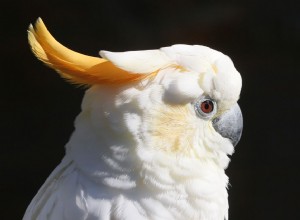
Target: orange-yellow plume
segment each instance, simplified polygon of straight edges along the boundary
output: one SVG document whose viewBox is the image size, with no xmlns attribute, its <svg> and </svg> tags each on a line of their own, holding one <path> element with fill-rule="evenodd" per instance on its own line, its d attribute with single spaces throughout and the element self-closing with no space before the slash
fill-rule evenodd
<svg viewBox="0 0 300 220">
<path fill-rule="evenodd" d="M 54 38 L 49 32 L 40 17 L 35 24 L 35 28 L 30 24 L 28 31 L 28 37 L 31 48 L 36 57 L 50 67 L 56 70 L 60 75 L 73 83 L 82 85 L 83 84 L 89 85 L 98 84 L 112 84 L 127 83 L 140 80 L 150 75 L 148 74 L 140 74 L 128 72 L 117 67 L 107 60 L 99 57 L 94 57 L 81 54 L 71 50 L 62 45 L 54 39 Z"/>
</svg>

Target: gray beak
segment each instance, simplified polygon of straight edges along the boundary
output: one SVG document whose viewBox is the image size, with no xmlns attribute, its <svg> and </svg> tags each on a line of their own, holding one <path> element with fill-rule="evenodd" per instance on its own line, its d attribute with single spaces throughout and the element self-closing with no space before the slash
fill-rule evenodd
<svg viewBox="0 0 300 220">
<path fill-rule="evenodd" d="M 216 131 L 222 136 L 229 139 L 235 147 L 239 141 L 240 140 L 243 128 L 243 119 L 241 110 L 238 104 L 235 104 L 231 109 L 227 111 L 219 117 L 214 119 L 213 122 L 213 126 Z"/>
</svg>

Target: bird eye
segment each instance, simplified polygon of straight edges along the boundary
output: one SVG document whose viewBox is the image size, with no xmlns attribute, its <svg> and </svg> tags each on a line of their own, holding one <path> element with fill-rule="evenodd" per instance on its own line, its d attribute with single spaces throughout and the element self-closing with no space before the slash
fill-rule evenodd
<svg viewBox="0 0 300 220">
<path fill-rule="evenodd" d="M 211 113 L 214 109 L 214 105 L 212 101 L 210 100 L 206 100 L 202 102 L 200 106 L 202 112 L 207 113 L 205 114 Z"/>
<path fill-rule="evenodd" d="M 209 98 L 199 98 L 199 99 L 195 101 L 194 106 L 195 111 L 198 116 L 204 119 L 210 119 L 216 112 L 216 102 L 213 100 Z"/>
</svg>

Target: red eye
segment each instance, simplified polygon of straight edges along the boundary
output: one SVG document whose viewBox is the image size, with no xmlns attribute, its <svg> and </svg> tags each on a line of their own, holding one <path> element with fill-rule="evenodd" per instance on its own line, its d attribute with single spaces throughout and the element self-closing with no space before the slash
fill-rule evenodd
<svg viewBox="0 0 300 220">
<path fill-rule="evenodd" d="M 202 102 L 200 107 L 202 112 L 207 113 L 207 114 L 212 112 L 214 109 L 214 103 L 210 100 L 206 100 Z"/>
<path fill-rule="evenodd" d="M 200 97 L 193 103 L 194 105 L 194 109 L 198 117 L 199 117 L 203 119 L 208 120 L 212 118 L 215 114 L 217 111 L 217 104 L 214 100 L 209 98 L 210 97 Z"/>
</svg>

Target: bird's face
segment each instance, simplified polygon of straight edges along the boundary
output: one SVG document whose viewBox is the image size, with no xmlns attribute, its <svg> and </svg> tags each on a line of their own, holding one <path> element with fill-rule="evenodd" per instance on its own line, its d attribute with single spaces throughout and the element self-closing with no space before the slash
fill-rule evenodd
<svg viewBox="0 0 300 220">
<path fill-rule="evenodd" d="M 147 105 L 144 122 L 146 129 L 145 135 L 148 145 L 159 151 L 162 151 L 177 155 L 183 155 L 188 157 L 205 159 L 217 157 L 222 157 L 221 162 L 225 167 L 229 161 L 224 155 L 233 153 L 234 147 L 238 142 L 241 136 L 243 124 L 241 111 L 237 103 L 239 96 L 241 85 L 241 79 L 239 74 L 235 69 L 230 59 L 225 55 L 218 53 L 220 61 L 217 57 L 212 63 L 209 59 L 194 55 L 192 64 L 190 55 L 177 55 L 177 62 L 178 66 L 172 66 L 161 70 L 153 81 L 151 87 L 147 93 L 149 98 Z M 185 59 L 189 60 L 189 66 L 185 63 Z M 198 69 L 196 65 L 201 64 Z"/>
<path fill-rule="evenodd" d="M 227 166 L 228 160 L 224 155 L 233 153 L 233 148 L 240 139 L 242 128 L 242 114 L 236 102 L 229 102 L 225 103 L 215 97 L 211 94 L 205 93 L 201 87 L 201 80 L 204 76 L 194 71 L 179 69 L 175 67 L 163 69 L 157 76 L 152 85 L 147 93 L 147 97 L 151 97 L 147 102 L 147 106 L 144 112 L 144 127 L 143 132 L 147 145 L 156 150 L 165 152 L 179 156 L 183 156 L 193 158 L 206 159 L 220 157 L 216 160 L 222 161 L 223 166 Z M 145 95 L 141 96 L 145 99 Z"/>
</svg>

